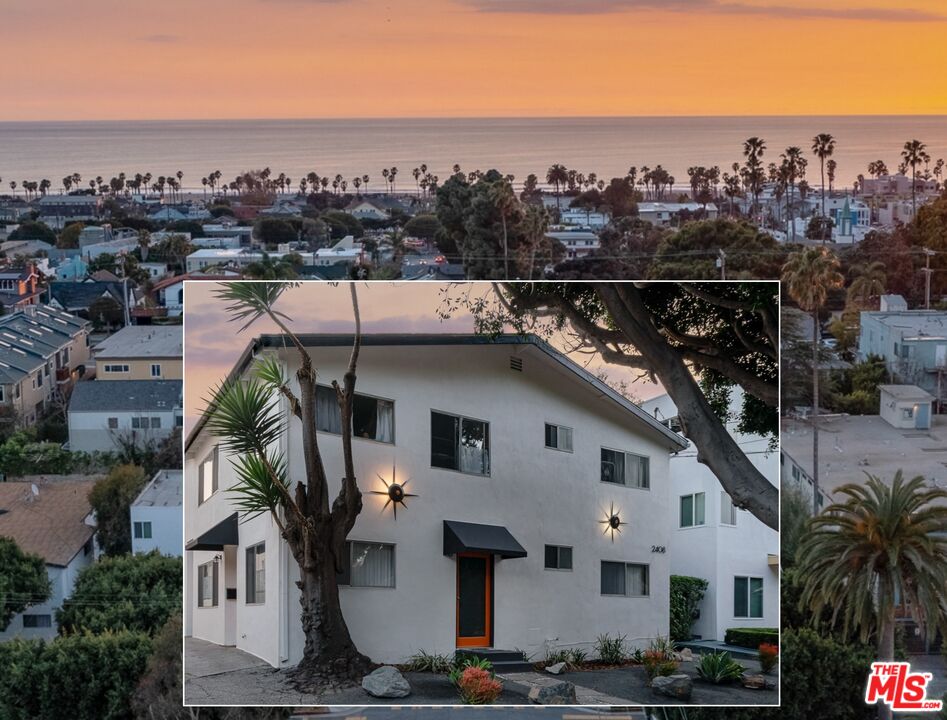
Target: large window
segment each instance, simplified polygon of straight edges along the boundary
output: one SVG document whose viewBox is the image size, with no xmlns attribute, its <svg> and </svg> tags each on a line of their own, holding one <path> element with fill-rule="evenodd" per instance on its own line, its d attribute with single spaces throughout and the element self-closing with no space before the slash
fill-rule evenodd
<svg viewBox="0 0 947 720">
<path fill-rule="evenodd" d="M 650 487 L 649 468 L 649 458 L 635 454 L 601 447 L 601 481 L 625 485 L 631 487 L 646 489 Z"/>
<path fill-rule="evenodd" d="M 218 563 L 212 561 L 198 566 L 198 607 L 216 607 L 218 604 Z"/>
<path fill-rule="evenodd" d="M 262 604 L 265 600 L 265 543 L 261 543 L 246 549 L 246 603 L 251 604 Z"/>
<path fill-rule="evenodd" d="M 395 546 L 390 544 L 352 541 L 346 543 L 343 571 L 338 576 L 338 584 L 356 587 L 384 587 L 391 588 L 395 587 Z"/>
<path fill-rule="evenodd" d="M 149 521 L 135 521 L 133 524 L 134 539 L 152 539 L 152 523 Z"/>
<path fill-rule="evenodd" d="M 705 493 L 697 493 L 680 496 L 680 527 L 682 528 L 705 525 Z"/>
<path fill-rule="evenodd" d="M 433 467 L 452 469 L 467 473 L 485 475 L 490 475 L 489 440 L 489 426 L 488 422 L 432 411 L 431 416 L 431 463 Z"/>
<path fill-rule="evenodd" d="M 601 595 L 631 596 L 649 596 L 649 566 L 645 564 L 601 561 Z"/>
<path fill-rule="evenodd" d="M 735 506 L 734 506 L 730 497 L 725 491 L 721 491 L 720 496 L 720 520 L 721 524 L 733 526 L 737 524 L 737 515 Z"/>
<path fill-rule="evenodd" d="M 734 580 L 734 618 L 763 618 L 763 578 L 736 576 Z"/>
<path fill-rule="evenodd" d="M 353 398 L 353 414 L 352 423 L 354 436 L 394 444 L 394 403 L 388 400 L 357 394 Z M 317 386 L 316 405 L 317 430 L 341 435 L 341 416 L 334 388 L 323 386 Z"/>
<path fill-rule="evenodd" d="M 51 614 L 23 614 L 23 628 L 50 628 L 52 624 Z"/>
<path fill-rule="evenodd" d="M 210 498 L 218 489 L 218 474 L 217 470 L 218 448 L 216 446 L 205 458 L 200 464 L 198 469 L 199 479 L 199 504 L 204 502 Z"/>
<path fill-rule="evenodd" d="M 572 548 L 565 546 L 545 545 L 545 568 L 557 570 L 572 570 Z"/>
<path fill-rule="evenodd" d="M 545 423 L 545 447 L 568 452 L 573 452 L 573 429 L 555 424 Z"/>
<path fill-rule="evenodd" d="M 126 364 L 108 364 L 104 366 L 104 373 L 129 373 L 129 366 Z"/>
</svg>

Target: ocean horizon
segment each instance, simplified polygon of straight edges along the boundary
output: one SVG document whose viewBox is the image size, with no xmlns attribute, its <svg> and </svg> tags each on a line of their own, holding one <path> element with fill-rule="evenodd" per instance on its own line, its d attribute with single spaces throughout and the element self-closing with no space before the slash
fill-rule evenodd
<svg viewBox="0 0 947 720">
<path fill-rule="evenodd" d="M 513 174 L 519 184 L 531 172 L 543 179 L 550 164 L 559 163 L 605 180 L 626 174 L 630 166 L 664 166 L 681 186 L 687 186 L 687 167 L 716 165 L 729 172 L 734 162 L 743 162 L 742 143 L 748 136 L 761 136 L 768 144 L 763 163 L 775 162 L 786 146 L 801 146 L 809 160 L 807 179 L 814 188 L 820 184 L 819 163 L 809 149 L 814 134 L 828 132 L 836 137 L 836 187 L 848 187 L 872 160 L 883 160 L 894 173 L 905 141 L 916 138 L 926 143 L 932 162 L 947 155 L 947 116 L 941 115 L 768 115 L 760 116 L 699 116 L 301 119 L 0 121 L 0 192 L 9 192 L 9 181 L 50 179 L 53 192 L 59 192 L 63 175 L 79 172 L 86 184 L 90 178 L 150 172 L 154 177 L 184 172 L 183 186 L 192 191 L 202 191 L 201 177 L 219 169 L 225 182 L 242 172 L 267 167 L 291 177 L 294 187 L 308 172 L 348 178 L 369 174 L 369 192 L 383 190 L 382 168 L 399 167 L 397 190 L 415 190 L 411 169 L 423 164 L 443 181 L 450 175 L 455 162 L 465 171 L 494 169 Z"/>
</svg>

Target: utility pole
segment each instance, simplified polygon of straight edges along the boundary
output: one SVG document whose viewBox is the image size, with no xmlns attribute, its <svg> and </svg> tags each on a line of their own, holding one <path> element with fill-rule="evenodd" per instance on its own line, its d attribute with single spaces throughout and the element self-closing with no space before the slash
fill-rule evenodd
<svg viewBox="0 0 947 720">
<path fill-rule="evenodd" d="M 721 274 L 721 280 L 726 280 L 726 252 L 721 249 L 718 252 L 718 258 L 716 262 L 717 267 L 720 268 Z"/>
<path fill-rule="evenodd" d="M 930 306 L 931 275 L 932 271 L 930 267 L 930 259 L 935 253 L 935 252 L 925 247 L 924 249 L 926 265 L 923 271 L 925 274 L 925 308 L 929 310 Z"/>
</svg>

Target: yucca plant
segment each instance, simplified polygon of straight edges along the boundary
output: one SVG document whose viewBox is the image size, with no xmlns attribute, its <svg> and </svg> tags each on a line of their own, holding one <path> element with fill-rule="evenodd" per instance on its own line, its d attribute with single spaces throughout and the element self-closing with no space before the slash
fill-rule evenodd
<svg viewBox="0 0 947 720">
<path fill-rule="evenodd" d="M 729 652 L 711 652 L 701 656 L 696 666 L 698 676 L 705 681 L 715 684 L 720 684 L 739 680 L 745 669 L 738 663 L 733 660 Z"/>
<path fill-rule="evenodd" d="M 453 660 L 448 656 L 435 653 L 429 653 L 423 650 L 418 650 L 416 653 L 409 657 L 406 663 L 407 669 L 417 672 L 444 673 L 450 672 L 453 667 Z"/>
<path fill-rule="evenodd" d="M 602 663 L 607 664 L 619 664 L 624 661 L 626 656 L 625 635 L 619 635 L 613 638 L 609 634 L 605 633 L 598 636 L 595 647 L 595 651 Z"/>
</svg>

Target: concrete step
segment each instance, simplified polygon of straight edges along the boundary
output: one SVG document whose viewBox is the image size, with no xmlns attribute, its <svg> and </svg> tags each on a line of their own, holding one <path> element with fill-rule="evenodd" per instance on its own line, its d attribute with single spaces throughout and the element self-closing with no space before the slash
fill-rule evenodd
<svg viewBox="0 0 947 720">
<path fill-rule="evenodd" d="M 489 648 L 460 648 L 455 652 L 456 656 L 469 655 L 488 660 L 492 663 L 495 672 L 521 672 L 534 670 L 532 664 L 525 659 L 522 653 L 518 651 Z"/>
</svg>

